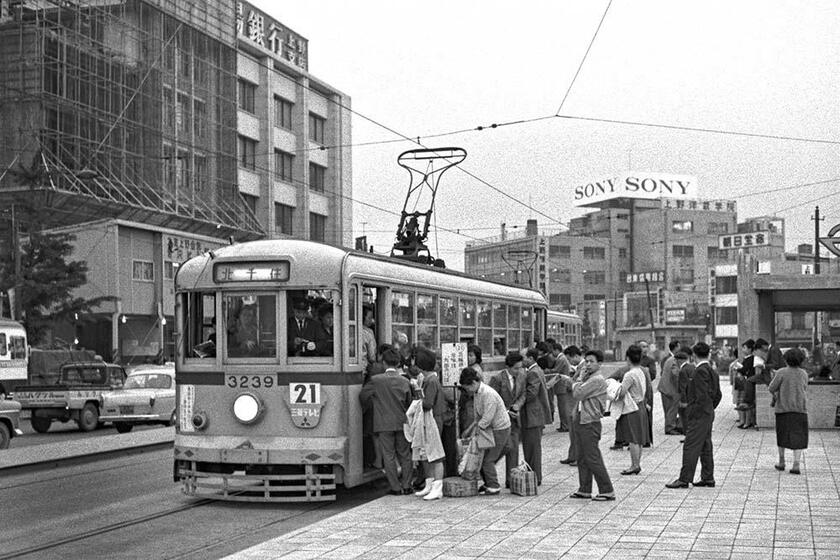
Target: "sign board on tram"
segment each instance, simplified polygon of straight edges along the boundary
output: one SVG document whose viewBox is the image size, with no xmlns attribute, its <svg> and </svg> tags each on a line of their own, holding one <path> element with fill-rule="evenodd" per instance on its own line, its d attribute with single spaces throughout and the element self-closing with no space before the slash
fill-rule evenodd
<svg viewBox="0 0 840 560">
<path fill-rule="evenodd" d="M 468 363 L 467 352 L 467 343 L 445 343 L 441 345 L 441 359 L 442 377 L 441 381 L 443 386 L 453 386 L 457 384 L 462 370 L 467 367 Z"/>
</svg>

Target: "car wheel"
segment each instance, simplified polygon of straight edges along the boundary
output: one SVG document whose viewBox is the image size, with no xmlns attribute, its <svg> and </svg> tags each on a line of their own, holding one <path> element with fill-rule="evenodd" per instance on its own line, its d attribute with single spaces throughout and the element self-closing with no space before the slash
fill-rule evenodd
<svg viewBox="0 0 840 560">
<path fill-rule="evenodd" d="M 30 422 L 34 430 L 38 433 L 46 433 L 49 429 L 51 425 L 53 419 L 39 416 L 33 416 L 30 418 Z"/>
<path fill-rule="evenodd" d="M 84 432 L 89 432 L 97 428 L 99 415 L 97 407 L 91 403 L 86 403 L 80 412 L 77 422 L 79 429 Z"/>
<path fill-rule="evenodd" d="M 133 424 L 128 423 L 124 422 L 116 422 L 114 423 L 117 433 L 126 433 L 130 432 L 133 428 Z"/>
<path fill-rule="evenodd" d="M 10 443 L 11 435 L 10 431 L 8 427 L 5 423 L 0 422 L 0 449 L 7 449 Z"/>
</svg>

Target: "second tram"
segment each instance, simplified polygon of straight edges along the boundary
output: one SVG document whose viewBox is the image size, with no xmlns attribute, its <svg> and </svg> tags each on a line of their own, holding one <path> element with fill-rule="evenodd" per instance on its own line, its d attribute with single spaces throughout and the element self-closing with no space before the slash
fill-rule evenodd
<svg viewBox="0 0 840 560">
<path fill-rule="evenodd" d="M 582 320 L 580 316 L 572 313 L 549 310 L 547 313 L 547 329 L 546 338 L 552 338 L 564 347 L 574 345 L 580 348 L 582 340 L 581 332 Z"/>
</svg>

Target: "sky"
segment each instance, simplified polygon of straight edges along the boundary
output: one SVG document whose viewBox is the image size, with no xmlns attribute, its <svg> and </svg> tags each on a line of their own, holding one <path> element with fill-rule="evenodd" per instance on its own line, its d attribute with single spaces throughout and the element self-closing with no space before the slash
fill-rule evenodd
<svg viewBox="0 0 840 560">
<path fill-rule="evenodd" d="M 498 235 L 503 222 L 511 232 L 523 229 L 528 218 L 536 218 L 542 230 L 563 232 L 568 220 L 584 213 L 572 205 L 573 187 L 633 170 L 697 176 L 701 199 L 737 199 L 739 220 L 771 214 L 785 218 L 788 250 L 814 240 L 813 206 L 821 206 L 823 235 L 840 220 L 840 38 L 840 3 L 835 0 L 794 1 L 524 0 L 515 3 L 492 0 L 429 0 L 423 3 L 376 0 L 296 2 L 257 0 L 253 4 L 309 40 L 309 72 L 352 98 L 353 237 L 365 234 L 378 253 L 390 250 L 409 183 L 409 174 L 396 163 L 401 152 L 422 147 L 401 137 L 419 138 L 425 148 L 460 147 L 468 153 L 463 163 L 442 175 L 435 203 L 430 249 L 453 269 L 462 270 L 465 243 Z M 468 132 L 425 139 L 429 136 L 463 130 Z M 715 133 L 674 127 L 728 132 Z"/>
</svg>

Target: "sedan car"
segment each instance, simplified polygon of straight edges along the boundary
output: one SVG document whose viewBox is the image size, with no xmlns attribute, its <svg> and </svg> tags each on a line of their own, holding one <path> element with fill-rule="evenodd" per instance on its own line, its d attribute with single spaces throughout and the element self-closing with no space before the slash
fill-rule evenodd
<svg viewBox="0 0 840 560">
<path fill-rule="evenodd" d="M 112 421 L 119 433 L 129 432 L 137 424 L 153 424 L 174 425 L 176 420 L 175 377 L 174 365 L 142 366 L 129 373 L 122 388 L 103 393 L 100 398 L 100 422 Z"/>
<path fill-rule="evenodd" d="M 0 449 L 5 449 L 9 447 L 12 436 L 13 437 L 22 435 L 23 433 L 19 428 L 19 421 L 21 406 L 17 401 L 9 400 L 0 400 Z"/>
</svg>

